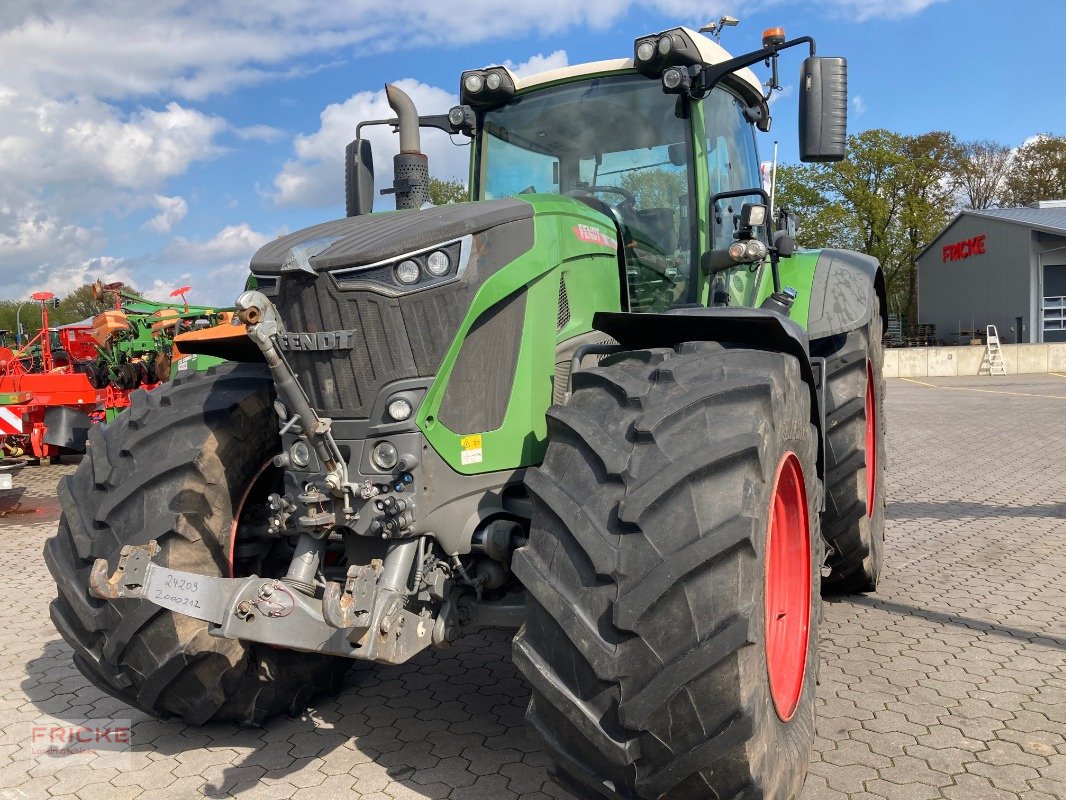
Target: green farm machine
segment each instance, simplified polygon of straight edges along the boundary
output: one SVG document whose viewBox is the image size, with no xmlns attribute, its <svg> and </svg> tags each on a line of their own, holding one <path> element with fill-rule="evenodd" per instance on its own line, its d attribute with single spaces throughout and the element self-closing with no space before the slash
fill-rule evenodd
<svg viewBox="0 0 1066 800">
<path fill-rule="evenodd" d="M 543 743 L 552 776 L 578 796 L 592 798 L 789 798 L 799 793 L 812 747 L 821 591 L 872 591 L 880 571 L 884 526 L 882 344 L 885 282 L 875 259 L 845 250 L 797 250 L 786 214 L 776 213 L 760 180 L 756 133 L 769 130 L 779 54 L 800 46 L 799 151 L 807 162 L 843 159 L 846 134 L 846 62 L 816 54 L 814 39 L 768 30 L 759 49 L 734 58 L 700 32 L 676 28 L 636 38 L 631 56 L 518 77 L 504 66 L 463 72 L 459 104 L 446 115 L 421 117 L 402 90 L 386 87 L 394 119 L 364 121 L 346 153 L 346 217 L 280 237 L 254 254 L 250 287 L 235 302 L 247 335 L 202 341 L 189 351 L 233 361 L 133 397 L 132 406 L 109 426 L 90 430 L 89 455 L 59 489 L 65 513 L 44 554 L 59 587 L 51 616 L 89 680 L 132 705 L 194 724 L 217 720 L 256 722 L 337 688 L 353 658 L 394 665 L 483 627 L 515 628 L 513 658 L 532 688 L 527 720 Z M 431 207 L 421 126 L 469 138 L 471 203 Z M 374 214 L 373 156 L 361 129 L 390 123 L 400 135 L 392 186 L 397 212 Z M 772 71 L 765 85 L 748 68 L 764 62 Z"/>
<path fill-rule="evenodd" d="M 96 341 L 97 357 L 91 369 L 93 379 L 99 386 L 110 385 L 119 390 L 129 391 L 141 387 L 149 387 L 170 379 L 175 355 L 181 357 L 180 351 L 175 351 L 175 338 L 182 334 L 211 328 L 229 321 L 231 314 L 204 306 L 190 306 L 183 297 L 191 287 L 181 287 L 171 292 L 171 297 L 178 301 L 169 303 L 149 300 L 119 283 L 105 284 L 98 280 L 92 287 L 93 296 L 99 303 L 113 298 L 116 308 L 101 313 L 93 319 L 93 336 Z"/>
</svg>

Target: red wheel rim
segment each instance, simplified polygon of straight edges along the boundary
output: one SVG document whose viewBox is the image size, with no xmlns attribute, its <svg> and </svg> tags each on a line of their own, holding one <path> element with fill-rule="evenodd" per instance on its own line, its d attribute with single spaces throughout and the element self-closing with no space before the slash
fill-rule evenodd
<svg viewBox="0 0 1066 800">
<path fill-rule="evenodd" d="M 867 366 L 867 384 L 865 406 L 866 429 L 865 452 L 865 458 L 868 517 L 873 517 L 875 505 L 877 459 L 876 418 L 876 408 L 874 390 L 874 379 L 872 366 L 868 361 Z"/>
<path fill-rule="evenodd" d="M 810 563 L 810 538 L 806 494 L 802 469 L 795 453 L 787 452 L 778 466 L 772 491 L 766 548 L 765 604 L 766 654 L 770 689 L 776 711 L 781 720 L 787 722 L 795 713 L 802 691 L 806 664 L 809 632 L 811 568 Z"/>
</svg>

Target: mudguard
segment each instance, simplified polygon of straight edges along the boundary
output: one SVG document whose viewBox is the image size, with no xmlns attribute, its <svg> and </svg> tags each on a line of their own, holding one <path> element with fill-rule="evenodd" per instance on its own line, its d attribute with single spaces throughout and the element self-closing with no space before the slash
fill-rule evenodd
<svg viewBox="0 0 1066 800">
<path fill-rule="evenodd" d="M 819 430 L 818 478 L 824 477 L 825 428 L 822 399 L 824 375 L 824 365 L 819 366 L 816 375 L 809 353 L 808 335 L 799 324 L 773 311 L 756 308 L 738 307 L 704 308 L 705 307 L 677 309 L 663 313 L 599 312 L 593 318 L 594 328 L 612 337 L 625 349 L 672 347 L 685 341 L 713 341 L 787 353 L 797 358 L 802 376 L 809 389 L 811 398 L 811 421 Z"/>
<path fill-rule="evenodd" d="M 46 431 L 42 440 L 44 444 L 58 447 L 70 452 L 79 453 L 84 453 L 89 429 L 91 422 L 90 417 L 82 411 L 64 406 L 52 406 L 45 411 L 44 420 Z"/>
<path fill-rule="evenodd" d="M 887 329 L 887 303 L 884 278 L 877 260 L 870 256 L 849 250 L 823 249 L 819 254 L 811 290 L 807 334 L 810 339 L 819 339 L 861 328 L 869 322 L 874 296 L 879 297 L 883 322 Z"/>
</svg>

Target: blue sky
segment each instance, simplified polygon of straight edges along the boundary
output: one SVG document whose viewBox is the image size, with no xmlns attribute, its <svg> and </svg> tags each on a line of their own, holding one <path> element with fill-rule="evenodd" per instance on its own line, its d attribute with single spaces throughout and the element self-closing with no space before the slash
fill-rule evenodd
<svg viewBox="0 0 1066 800">
<path fill-rule="evenodd" d="M 1062 73 L 1061 36 L 1066 27 L 1066 4 L 1058 0 L 1024 0 L 1009 6 L 990 0 L 741 0 L 683 3 L 678 0 L 546 0 L 511 2 L 492 0 L 395 0 L 385 3 L 326 0 L 217 0 L 210 4 L 160 0 L 24 0 L 0 6 L 0 297 L 20 297 L 43 287 L 62 293 L 98 277 L 130 281 L 155 296 L 192 283 L 190 299 L 221 304 L 233 301 L 253 250 L 278 234 L 342 215 L 342 153 L 358 119 L 388 114 L 380 89 L 386 81 L 401 81 L 425 113 L 443 112 L 454 102 L 460 70 L 508 61 L 523 71 L 630 55 L 634 37 L 684 23 L 695 27 L 726 12 L 742 18 L 741 26 L 726 31 L 722 44 L 735 53 L 755 48 L 763 27 L 783 25 L 790 35 L 813 34 L 822 54 L 849 58 L 852 131 L 883 126 L 909 134 L 945 128 L 963 139 L 990 138 L 1015 146 L 1039 132 L 1066 133 L 1066 106 L 1056 99 Z M 760 141 L 765 158 L 778 138 L 783 161 L 795 160 L 795 102 L 787 92 L 774 106 L 775 130 Z M 433 173 L 441 177 L 463 176 L 465 153 L 442 136 L 424 135 Z M 789 55 L 782 60 L 782 84 L 792 84 L 801 56 Z M 374 146 L 379 166 L 389 162 L 389 137 L 384 133 Z"/>
</svg>

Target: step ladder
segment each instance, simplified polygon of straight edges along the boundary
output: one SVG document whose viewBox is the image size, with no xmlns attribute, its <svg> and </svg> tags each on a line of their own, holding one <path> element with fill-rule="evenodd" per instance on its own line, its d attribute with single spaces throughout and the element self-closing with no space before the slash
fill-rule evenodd
<svg viewBox="0 0 1066 800">
<path fill-rule="evenodd" d="M 986 346 L 986 356 L 990 376 L 1003 375 L 1007 374 L 999 336 L 995 325 L 990 324 L 986 326 L 987 341 Z"/>
</svg>

